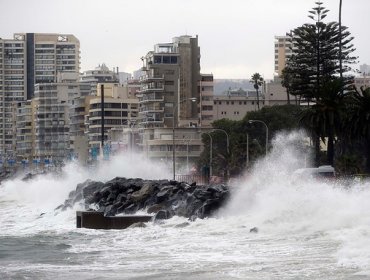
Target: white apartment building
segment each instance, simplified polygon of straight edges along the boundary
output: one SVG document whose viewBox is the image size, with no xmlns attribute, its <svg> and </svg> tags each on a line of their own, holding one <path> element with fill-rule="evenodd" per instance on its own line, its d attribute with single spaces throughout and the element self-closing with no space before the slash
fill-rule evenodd
<svg viewBox="0 0 370 280">
<path fill-rule="evenodd" d="M 39 83 L 56 83 L 59 74 L 67 72 L 78 74 L 80 66 L 80 47 L 78 39 L 74 35 L 54 34 L 32 33 L 15 33 L 13 39 L 0 39 L 0 115 L 2 116 L 0 120 L 0 155 L 10 154 L 14 153 L 13 146 L 15 132 L 11 124 L 11 114 L 12 103 L 28 100 L 34 97 L 35 85 Z"/>
<path fill-rule="evenodd" d="M 362 64 L 361 66 L 360 64 L 360 71 L 363 76 L 370 76 L 370 65 L 366 64 Z"/>
<path fill-rule="evenodd" d="M 50 158 L 55 162 L 61 162 L 68 156 L 70 143 L 69 134 L 69 103 L 68 105 L 69 88 L 68 84 L 60 83 L 46 83 L 44 84 L 36 84 L 33 101 L 35 106 L 33 118 L 34 126 L 33 136 L 34 138 L 33 157 L 43 160 Z"/>
<path fill-rule="evenodd" d="M 119 73 L 115 72 L 111 70 L 103 63 L 103 64 L 99 65 L 93 70 L 88 70 L 83 72 L 80 78 L 80 81 L 84 83 L 89 83 L 91 86 L 91 95 L 96 95 L 97 93 L 97 85 L 100 83 L 119 83 Z"/>
</svg>

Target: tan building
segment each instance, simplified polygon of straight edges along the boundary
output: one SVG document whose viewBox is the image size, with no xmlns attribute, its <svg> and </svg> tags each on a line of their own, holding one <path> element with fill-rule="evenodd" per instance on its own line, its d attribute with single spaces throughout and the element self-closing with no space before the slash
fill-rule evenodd
<svg viewBox="0 0 370 280">
<path fill-rule="evenodd" d="M 198 37 L 181 36 L 173 38 L 172 43 L 162 43 L 155 45 L 154 50 L 149 52 L 142 58 L 144 75 L 140 77 L 141 89 L 138 96 L 140 105 L 140 119 L 139 126 L 142 132 L 142 150 L 149 158 L 158 159 L 173 164 L 173 153 L 175 149 L 177 170 L 195 157 L 199 157 L 201 150 L 201 141 L 197 128 L 201 125 L 209 126 L 212 120 L 211 114 L 213 87 L 213 75 L 200 75 L 200 49 L 198 45 Z M 172 132 L 175 126 L 175 133 Z"/>
<path fill-rule="evenodd" d="M 143 59 L 145 75 L 140 77 L 141 89 L 138 96 L 140 103 L 140 122 L 145 128 L 173 127 L 173 121 L 180 126 L 192 124 L 198 125 L 198 104 L 189 100 L 192 98 L 199 101 L 200 94 L 198 88 L 200 77 L 200 50 L 197 37 L 193 38 L 190 36 L 180 36 L 173 39 L 173 43 L 164 43 L 155 45 L 154 50 L 149 52 Z"/>
<path fill-rule="evenodd" d="M 281 78 L 275 76 L 274 80 L 270 81 L 266 84 L 266 105 L 269 106 L 280 105 L 284 105 L 288 104 L 288 98 L 286 88 L 282 86 L 281 82 Z M 289 96 L 290 104 L 295 104 L 296 102 L 295 97 L 292 95 Z"/>
<path fill-rule="evenodd" d="M 199 82 L 200 100 L 200 118 L 199 123 L 201 128 L 211 127 L 211 123 L 213 122 L 213 108 L 214 104 L 213 101 L 214 91 L 213 78 L 213 74 L 201 74 L 201 78 Z"/>
<path fill-rule="evenodd" d="M 275 55 L 274 66 L 275 76 L 281 77 L 282 71 L 285 67 L 287 59 L 292 55 L 292 48 L 293 46 L 291 40 L 289 36 L 275 36 L 275 40 L 274 55 Z"/>
<path fill-rule="evenodd" d="M 203 149 L 200 130 L 194 127 L 175 128 L 175 150 L 176 174 L 187 174 L 192 166 L 199 157 Z M 162 161 L 167 164 L 170 169 L 173 163 L 173 130 L 170 128 L 158 128 L 152 131 L 145 129 L 143 132 L 143 153 L 149 158 Z"/>
<path fill-rule="evenodd" d="M 362 88 L 370 87 L 370 77 L 369 75 L 367 76 L 363 76 L 357 77 L 354 79 L 356 88 L 359 89 L 362 87 L 364 87 Z"/>
<path fill-rule="evenodd" d="M 105 136 L 104 141 L 108 141 L 108 130 L 116 128 L 129 127 L 131 123 L 137 123 L 139 107 L 138 109 L 138 100 L 135 94 L 129 93 L 128 87 L 120 85 L 117 83 L 104 84 L 104 128 Z M 86 126 L 89 144 L 89 148 L 100 148 L 101 144 L 101 131 L 102 125 L 101 102 L 101 84 L 97 84 L 97 96 L 90 96 L 86 101 L 86 106 L 88 114 L 86 116 Z"/>
<path fill-rule="evenodd" d="M 225 118 L 232 120 L 239 120 L 243 119 L 247 112 L 253 111 L 257 111 L 257 102 L 256 91 L 239 89 L 230 90 L 225 93 L 226 94 L 214 96 L 213 101 L 214 102 L 213 109 L 213 119 L 216 120 Z M 259 105 L 261 109 L 265 105 L 265 101 L 264 96 L 260 92 L 259 97 Z"/>
</svg>

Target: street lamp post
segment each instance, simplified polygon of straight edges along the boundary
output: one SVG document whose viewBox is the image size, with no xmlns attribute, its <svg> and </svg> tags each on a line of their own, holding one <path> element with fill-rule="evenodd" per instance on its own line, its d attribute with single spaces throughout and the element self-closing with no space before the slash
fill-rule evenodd
<svg viewBox="0 0 370 280">
<path fill-rule="evenodd" d="M 260 120 L 249 120 L 250 125 L 251 124 L 257 122 L 261 123 L 265 126 L 266 130 L 266 145 L 265 143 L 266 154 L 267 156 L 268 148 L 268 127 L 265 122 L 264 122 Z"/>
<path fill-rule="evenodd" d="M 173 160 L 173 180 L 175 180 L 176 176 L 175 178 L 176 169 L 175 162 L 176 158 L 175 151 L 175 112 L 177 109 L 179 104 L 188 100 L 195 102 L 196 100 L 196 98 L 188 98 L 180 100 L 177 104 L 176 103 L 173 107 L 173 119 L 172 136 L 172 144 L 173 156 L 172 154 Z"/>
</svg>

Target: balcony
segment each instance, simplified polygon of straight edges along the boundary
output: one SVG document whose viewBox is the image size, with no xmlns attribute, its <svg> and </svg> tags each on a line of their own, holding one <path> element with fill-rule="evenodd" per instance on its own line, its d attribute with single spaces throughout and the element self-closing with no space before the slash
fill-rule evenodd
<svg viewBox="0 0 370 280">
<path fill-rule="evenodd" d="M 164 91 L 164 85 L 162 84 L 160 85 L 150 85 L 150 86 L 148 85 L 144 86 L 139 90 L 139 94 L 141 93 L 156 92 L 160 92 Z"/>
<path fill-rule="evenodd" d="M 143 83 L 153 81 L 159 81 L 164 79 L 164 75 L 144 75 L 139 77 L 139 81 Z"/>
<path fill-rule="evenodd" d="M 139 103 L 156 102 L 163 102 L 164 100 L 164 96 L 161 94 L 151 93 L 153 94 L 145 94 L 141 96 L 140 97 Z"/>
<path fill-rule="evenodd" d="M 152 112 L 157 113 L 163 113 L 164 111 L 164 107 L 162 106 L 144 106 L 139 109 L 139 114 L 150 113 Z"/>
<path fill-rule="evenodd" d="M 152 126 L 158 126 L 156 125 L 160 126 L 164 124 L 164 120 L 162 119 L 146 118 L 147 119 L 142 119 L 142 121 L 140 122 L 142 125 L 147 127 Z"/>
</svg>

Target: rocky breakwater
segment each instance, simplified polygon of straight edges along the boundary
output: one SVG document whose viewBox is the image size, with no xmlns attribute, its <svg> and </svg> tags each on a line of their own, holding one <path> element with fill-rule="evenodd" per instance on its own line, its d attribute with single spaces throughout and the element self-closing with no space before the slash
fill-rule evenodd
<svg viewBox="0 0 370 280">
<path fill-rule="evenodd" d="M 120 214 L 132 214 L 140 210 L 155 215 L 155 219 L 168 219 L 175 215 L 190 218 L 188 219 L 204 218 L 210 216 L 223 205 L 229 196 L 229 188 L 223 184 L 213 185 L 199 185 L 169 180 L 156 180 L 130 179 L 117 177 L 105 183 L 93 181 L 87 181 L 78 185 L 76 189 L 69 194 L 69 198 L 55 210 L 64 210 L 79 202 L 84 204 L 85 210 L 91 210 L 103 212 L 105 216 L 114 216 Z"/>
</svg>

